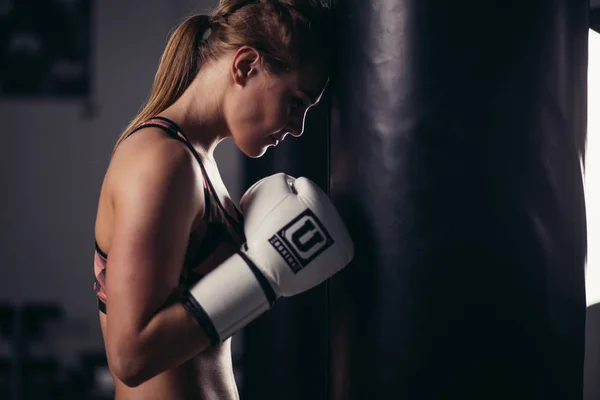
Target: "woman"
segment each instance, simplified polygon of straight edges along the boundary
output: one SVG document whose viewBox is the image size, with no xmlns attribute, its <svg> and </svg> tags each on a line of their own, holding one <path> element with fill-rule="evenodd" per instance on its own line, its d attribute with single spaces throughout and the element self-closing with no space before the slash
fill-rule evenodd
<svg viewBox="0 0 600 400">
<path fill-rule="evenodd" d="M 213 151 L 222 139 L 231 138 L 242 152 L 251 157 L 259 157 L 271 146 L 275 146 L 289 134 L 301 136 L 306 111 L 318 102 L 327 78 L 328 50 L 324 44 L 328 23 L 327 13 L 318 1 L 262 1 L 222 0 L 211 16 L 192 16 L 174 31 L 164 51 L 149 100 L 118 140 L 102 186 L 96 221 L 95 289 L 99 300 L 100 320 L 110 369 L 116 385 L 116 399 L 237 399 L 238 395 L 233 373 L 229 340 L 211 347 L 206 333 L 179 300 L 182 292 L 232 254 L 244 240 L 240 215 L 227 194 L 213 157 Z"/>
</svg>

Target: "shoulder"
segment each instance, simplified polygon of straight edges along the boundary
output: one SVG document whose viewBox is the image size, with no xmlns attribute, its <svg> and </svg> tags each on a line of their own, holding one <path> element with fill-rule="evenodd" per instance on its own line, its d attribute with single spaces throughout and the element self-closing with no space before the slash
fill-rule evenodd
<svg viewBox="0 0 600 400">
<path fill-rule="evenodd" d="M 134 165 L 144 165 L 148 167 L 156 165 L 163 167 L 171 167 L 182 166 L 186 164 L 193 166 L 193 156 L 191 152 L 184 143 L 170 136 L 160 128 L 152 127 L 146 127 L 143 132 L 135 133 L 120 144 L 115 151 L 111 160 L 110 167 L 114 167 L 119 168 L 125 166 L 130 167 Z"/>
<path fill-rule="evenodd" d="M 196 190 L 199 179 L 199 174 L 194 156 L 184 143 L 174 139 L 158 128 L 148 127 L 142 132 L 137 133 L 121 143 L 114 153 L 107 172 L 106 180 L 112 194 L 116 195 L 134 191 L 148 192 L 162 195 L 166 192 L 175 192 L 181 195 L 190 195 Z"/>
</svg>

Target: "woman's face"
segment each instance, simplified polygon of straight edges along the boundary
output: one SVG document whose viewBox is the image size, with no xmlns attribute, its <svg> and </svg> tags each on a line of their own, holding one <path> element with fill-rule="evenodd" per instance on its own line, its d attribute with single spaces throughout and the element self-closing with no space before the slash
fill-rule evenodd
<svg viewBox="0 0 600 400">
<path fill-rule="evenodd" d="M 226 102 L 224 111 L 228 126 L 234 141 L 240 150 L 248 156 L 254 158 L 262 156 L 270 146 L 275 146 L 289 134 L 298 137 L 303 133 L 305 116 L 308 110 L 319 102 L 325 82 L 325 77 L 321 70 L 315 66 L 308 66 L 298 71 L 291 71 L 277 74 L 269 72 L 264 66 L 260 57 L 254 50 L 249 49 L 245 52 L 238 51 L 231 66 L 234 85 Z"/>
</svg>

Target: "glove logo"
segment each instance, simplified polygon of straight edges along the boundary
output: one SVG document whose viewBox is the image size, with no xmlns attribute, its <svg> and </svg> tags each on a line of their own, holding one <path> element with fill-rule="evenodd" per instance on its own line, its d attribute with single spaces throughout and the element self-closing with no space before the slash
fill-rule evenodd
<svg viewBox="0 0 600 400">
<path fill-rule="evenodd" d="M 281 229 L 269 239 L 270 243 L 286 262 L 295 274 L 304 268 L 314 259 L 334 243 L 331 237 L 321 222 L 310 209 L 306 209 Z"/>
</svg>

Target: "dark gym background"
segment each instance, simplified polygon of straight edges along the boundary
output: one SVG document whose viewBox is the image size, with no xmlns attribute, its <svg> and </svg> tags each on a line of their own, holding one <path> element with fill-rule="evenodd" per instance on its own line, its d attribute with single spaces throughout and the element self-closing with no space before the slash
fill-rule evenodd
<svg viewBox="0 0 600 400">
<path fill-rule="evenodd" d="M 106 370 L 92 285 L 93 227 L 98 191 L 115 138 L 146 97 L 169 32 L 183 16 L 215 6 L 216 0 L 130 0 L 126 1 L 46 0 L 0 0 L 0 193 L 0 257 L 0 400 L 84 399 L 99 400 L 110 399 L 111 383 Z M 395 381 L 407 385 L 412 376 L 394 376 L 396 366 L 385 364 L 402 353 L 384 332 L 389 319 L 367 313 L 369 306 L 383 300 L 363 290 L 357 282 L 371 289 L 378 278 L 390 277 L 389 270 L 359 276 L 356 267 L 341 279 L 321 286 L 294 299 L 284 301 L 234 338 L 236 376 L 243 399 L 324 399 L 379 399 L 385 388 L 368 388 L 374 381 L 392 386 Z M 340 134 L 339 111 L 353 108 L 338 96 L 353 88 L 341 89 L 339 80 L 328 90 L 322 104 L 308 115 L 306 134 L 300 139 L 288 140 L 260 160 L 245 160 L 229 141 L 217 149 L 221 173 L 235 201 L 253 181 L 276 171 L 308 176 L 331 192 L 354 232 L 363 232 L 361 261 L 370 260 L 377 237 L 370 237 L 368 224 L 347 188 L 351 161 L 343 157 L 346 144 Z M 600 310 L 591 303 L 588 309 L 585 400 L 600 400 Z M 355 11 L 342 11 L 342 20 L 356 24 L 341 29 L 350 41 L 364 36 Z M 591 0 L 590 26 L 600 32 L 600 1 Z M 431 392 L 439 380 L 432 375 L 425 388 Z M 355 10 L 364 2 L 346 1 Z M 482 14 L 481 27 L 492 16 Z M 383 345 L 390 351 L 387 355 L 380 353 Z M 360 339 L 380 341 L 370 344 Z M 504 20 L 508 30 L 511 19 Z"/>
</svg>

